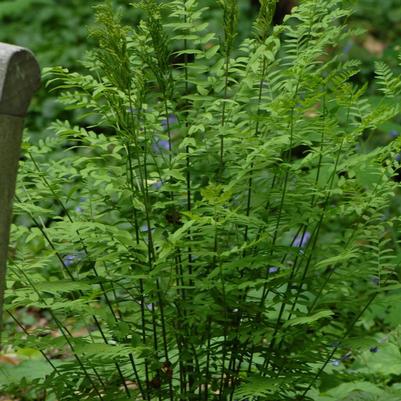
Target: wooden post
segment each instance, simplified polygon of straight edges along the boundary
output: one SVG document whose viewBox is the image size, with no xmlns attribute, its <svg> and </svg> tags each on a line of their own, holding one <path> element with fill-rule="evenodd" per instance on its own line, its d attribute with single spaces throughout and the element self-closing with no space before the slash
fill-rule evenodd
<svg viewBox="0 0 401 401">
<path fill-rule="evenodd" d="M 6 272 L 6 268 L 12 208 L 12 202 L 14 195 L 17 171 L 24 120 L 32 95 L 40 87 L 40 70 L 36 59 L 29 50 L 11 45 L 0 43 L 0 331 L 1 331 Z"/>
</svg>

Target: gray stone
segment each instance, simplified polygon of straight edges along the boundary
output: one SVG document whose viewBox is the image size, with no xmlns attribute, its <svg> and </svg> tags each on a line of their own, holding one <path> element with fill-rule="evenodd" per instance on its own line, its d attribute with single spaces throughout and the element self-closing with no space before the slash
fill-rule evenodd
<svg viewBox="0 0 401 401">
<path fill-rule="evenodd" d="M 40 87 L 40 71 L 37 61 L 29 50 L 11 45 L 0 43 L 0 330 L 1 328 L 1 316 L 3 309 L 3 305 L 10 224 L 11 224 L 12 202 L 14 195 L 23 126 L 24 119 L 33 93 Z"/>
</svg>

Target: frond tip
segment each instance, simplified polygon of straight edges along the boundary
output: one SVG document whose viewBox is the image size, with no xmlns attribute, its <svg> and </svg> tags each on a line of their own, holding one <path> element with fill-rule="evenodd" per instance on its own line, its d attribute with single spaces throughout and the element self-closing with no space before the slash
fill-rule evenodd
<svg viewBox="0 0 401 401">
<path fill-rule="evenodd" d="M 279 0 L 259 0 L 260 4 L 260 7 L 258 15 L 253 25 L 254 32 L 257 38 L 260 42 L 264 42 L 268 36 L 271 30 L 271 26 L 275 11 L 277 2 Z"/>
<path fill-rule="evenodd" d="M 379 86 L 379 90 L 384 93 L 387 97 L 395 97 L 401 93 L 401 80 L 399 77 L 395 77 L 388 65 L 378 60 L 375 64 L 375 70 L 376 74 L 377 82 Z"/>
<path fill-rule="evenodd" d="M 235 38 L 237 34 L 237 30 L 239 11 L 238 4 L 237 0 L 219 0 L 220 5 L 223 9 L 224 39 L 224 45 L 225 55 L 229 54 L 232 48 Z"/>
</svg>

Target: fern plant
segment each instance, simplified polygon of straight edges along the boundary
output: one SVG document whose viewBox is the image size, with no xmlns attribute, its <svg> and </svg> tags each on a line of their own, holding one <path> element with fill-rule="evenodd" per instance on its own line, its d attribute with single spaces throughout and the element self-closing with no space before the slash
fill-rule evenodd
<svg viewBox="0 0 401 401">
<path fill-rule="evenodd" d="M 237 44 L 238 9 L 236 0 L 219 0 L 223 11 L 222 32 L 209 32 L 201 0 L 144 1 L 133 5 L 141 9 L 144 17 L 136 28 L 124 27 L 108 5 L 97 7 L 97 23 L 91 33 L 100 45 L 84 60 L 88 75 L 75 73 L 59 66 L 45 71 L 50 86 L 61 90 L 60 99 L 67 107 L 79 110 L 86 125 L 74 126 L 59 120 L 51 126 L 53 133 L 37 147 L 27 143 L 15 209 L 24 223 L 13 227 L 14 240 L 21 244 L 10 262 L 7 309 L 21 331 L 8 340 L 15 347 L 36 349 L 49 362 L 50 373 L 31 382 L 33 388 L 46 389 L 47 399 L 70 400 L 309 400 L 328 364 L 348 346 L 348 341 L 365 336 L 357 323 L 379 293 L 398 281 L 397 236 L 398 217 L 390 212 L 399 185 L 393 178 L 398 167 L 399 139 L 365 154 L 357 149 L 364 136 L 398 113 L 398 105 L 389 100 L 373 106 L 364 97 L 364 89 L 351 84 L 358 71 L 358 62 L 341 60 L 334 50 L 349 34 L 344 23 L 350 13 L 341 0 L 303 0 L 281 26 L 271 26 L 276 0 L 261 0 L 253 36 Z M 46 325 L 29 327 L 18 317 L 22 306 L 46 315 Z M 48 160 L 50 150 L 64 145 L 65 157 Z M 383 66 L 380 78 L 392 89 L 393 79 Z"/>
</svg>

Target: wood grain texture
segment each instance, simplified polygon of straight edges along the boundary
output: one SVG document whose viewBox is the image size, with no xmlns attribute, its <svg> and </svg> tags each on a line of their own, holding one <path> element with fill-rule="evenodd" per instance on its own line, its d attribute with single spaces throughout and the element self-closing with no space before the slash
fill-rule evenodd
<svg viewBox="0 0 401 401">
<path fill-rule="evenodd" d="M 0 43 L 0 318 L 3 308 L 7 256 L 12 209 L 12 201 L 14 196 L 18 164 L 23 127 L 23 122 L 31 99 L 40 84 L 40 71 L 37 61 L 30 51 L 19 47 Z"/>
</svg>

